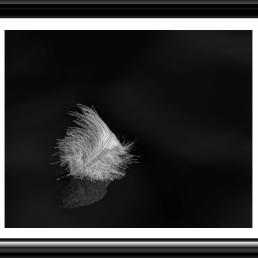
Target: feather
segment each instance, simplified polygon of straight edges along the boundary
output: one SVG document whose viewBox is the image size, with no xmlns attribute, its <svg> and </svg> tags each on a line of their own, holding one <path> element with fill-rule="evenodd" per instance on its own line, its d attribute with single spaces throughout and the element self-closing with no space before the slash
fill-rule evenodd
<svg viewBox="0 0 258 258">
<path fill-rule="evenodd" d="M 94 193 L 98 192 L 98 197 L 93 198 L 91 197 L 89 202 L 89 195 L 86 201 L 81 197 L 78 199 L 83 199 L 82 204 L 92 203 L 92 199 L 98 200 L 102 198 L 106 191 L 103 187 L 102 190 L 98 187 L 102 186 L 108 187 L 107 186 L 110 182 L 116 179 L 121 179 L 125 174 L 125 170 L 129 164 L 133 162 L 133 155 L 129 153 L 132 147 L 132 143 L 121 143 L 115 135 L 100 117 L 95 110 L 94 110 L 82 105 L 77 105 L 82 111 L 69 113 L 77 118 L 73 121 L 77 124 L 77 127 L 69 128 L 64 139 L 58 140 L 57 147 L 60 158 L 60 165 L 68 170 L 67 176 L 71 176 L 74 180 L 73 185 L 68 188 L 74 193 L 67 199 L 73 200 L 71 205 L 64 205 L 67 206 L 76 206 L 77 202 L 73 199 L 75 194 L 78 198 L 78 193 L 86 193 L 87 191 L 83 189 L 83 185 L 88 187 L 90 190 L 89 181 L 93 185 L 97 186 L 99 191 L 91 190 L 94 197 Z M 84 183 L 79 183 L 78 179 L 84 181 Z M 74 185 L 80 186 L 79 188 Z"/>
</svg>

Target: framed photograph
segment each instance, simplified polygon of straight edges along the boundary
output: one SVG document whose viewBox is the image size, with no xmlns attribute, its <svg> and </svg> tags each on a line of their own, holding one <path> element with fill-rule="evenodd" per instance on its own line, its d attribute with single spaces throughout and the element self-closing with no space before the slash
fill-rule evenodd
<svg viewBox="0 0 258 258">
<path fill-rule="evenodd" d="M 0 216 L 0 252 L 13 253 L 136 253 L 188 253 L 254 253 L 258 251 L 258 146 L 256 134 L 258 127 L 258 92 L 256 88 L 258 80 L 258 1 L 190 1 L 137 2 L 133 1 L 94 2 L 88 1 L 0 1 L 0 54 L 1 102 L 0 117 L 2 121 L 1 131 Z"/>
</svg>

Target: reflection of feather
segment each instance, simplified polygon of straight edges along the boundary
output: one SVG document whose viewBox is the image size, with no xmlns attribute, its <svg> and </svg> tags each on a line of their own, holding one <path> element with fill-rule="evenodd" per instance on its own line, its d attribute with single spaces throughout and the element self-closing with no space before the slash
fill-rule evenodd
<svg viewBox="0 0 258 258">
<path fill-rule="evenodd" d="M 72 178 L 74 179 L 70 179 L 63 192 L 63 201 L 62 203 L 64 208 L 74 208 L 89 205 L 101 200 L 104 197 L 107 192 L 107 188 L 110 182 L 111 181 L 90 181 L 86 179 L 80 179 Z"/>
<path fill-rule="evenodd" d="M 91 181 L 93 184 L 97 182 L 109 182 L 115 179 L 119 179 L 125 175 L 125 169 L 132 160 L 132 155 L 128 153 L 132 146 L 132 144 L 121 144 L 117 138 L 94 110 L 82 105 L 78 105 L 82 112 L 80 113 L 76 112 L 70 113 L 76 117 L 75 123 L 80 127 L 73 127 L 69 129 L 64 139 L 58 141 L 57 149 L 59 150 L 61 166 L 65 166 L 68 170 L 68 175 L 77 180 L 84 180 Z M 73 192 L 76 192 L 73 187 Z"/>
</svg>

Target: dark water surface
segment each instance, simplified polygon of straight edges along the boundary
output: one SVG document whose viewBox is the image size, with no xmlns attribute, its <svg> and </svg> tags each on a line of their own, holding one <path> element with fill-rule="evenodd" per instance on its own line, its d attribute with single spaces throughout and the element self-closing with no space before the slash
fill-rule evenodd
<svg viewBox="0 0 258 258">
<path fill-rule="evenodd" d="M 5 143 L 6 227 L 252 227 L 252 35 L 250 31 L 49 31 L 6 31 L 6 98 Z M 72 117 L 66 113 L 75 109 L 78 103 L 95 108 L 101 117 L 120 140 L 135 141 L 134 154 L 139 156 L 139 163 L 130 166 L 124 179 L 109 184 L 108 192 L 102 200 L 89 206 L 75 209 L 65 209 L 61 207 L 62 183 L 56 181 L 65 171 L 54 163 L 59 159 L 52 156 L 57 138 L 63 138 L 68 126 L 72 126 Z"/>
</svg>

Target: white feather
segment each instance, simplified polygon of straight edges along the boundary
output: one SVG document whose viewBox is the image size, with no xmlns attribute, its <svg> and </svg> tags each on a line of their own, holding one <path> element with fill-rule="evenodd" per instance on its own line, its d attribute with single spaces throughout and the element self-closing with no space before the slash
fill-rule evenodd
<svg viewBox="0 0 258 258">
<path fill-rule="evenodd" d="M 133 144 L 122 144 L 94 110 L 82 105 L 78 105 L 82 112 L 80 113 L 76 112 L 70 113 L 76 117 L 75 123 L 79 126 L 68 129 L 67 133 L 64 139 L 58 141 L 57 148 L 59 150 L 60 158 L 60 165 L 65 166 L 68 170 L 68 175 L 81 179 L 88 179 L 92 181 L 110 181 L 121 178 L 125 175 L 125 170 L 128 164 L 132 162 L 132 156 L 129 152 Z"/>
</svg>

